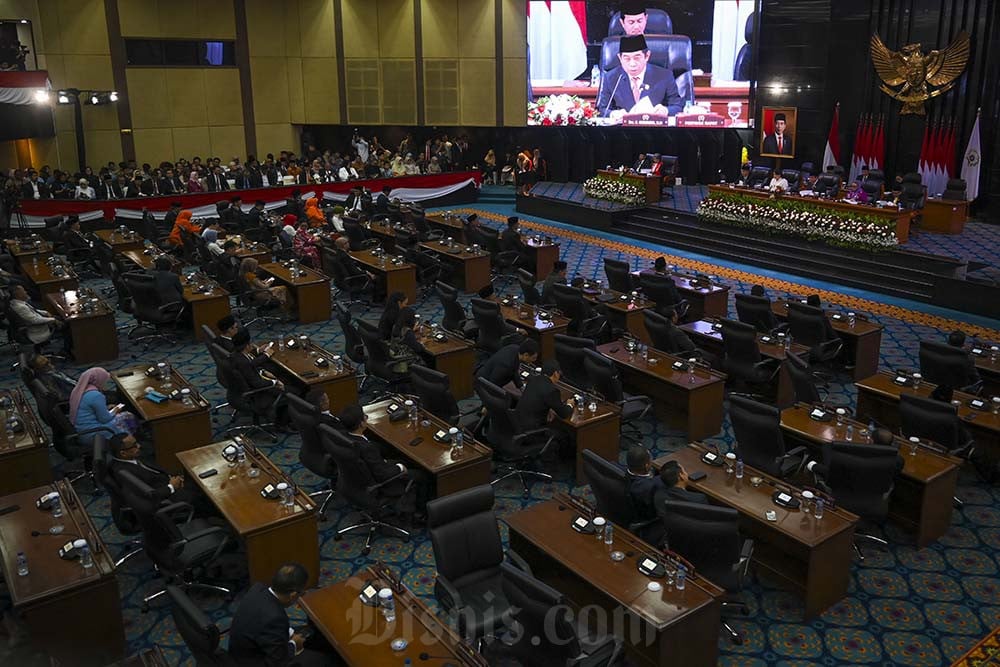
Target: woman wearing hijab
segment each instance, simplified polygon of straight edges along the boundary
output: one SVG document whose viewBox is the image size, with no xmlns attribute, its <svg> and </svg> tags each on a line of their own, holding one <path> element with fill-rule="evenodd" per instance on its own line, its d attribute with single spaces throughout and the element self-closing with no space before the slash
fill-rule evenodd
<svg viewBox="0 0 1000 667">
<path fill-rule="evenodd" d="M 188 193 L 204 192 L 204 188 L 201 184 L 197 171 L 191 171 L 186 185 Z"/>
<path fill-rule="evenodd" d="M 320 240 L 309 231 L 309 222 L 302 221 L 299 225 L 293 241 L 293 250 L 302 262 L 313 268 L 320 268 L 319 244 Z"/>
<path fill-rule="evenodd" d="M 179 212 L 171 232 L 168 238 L 168 243 L 175 247 L 179 248 L 183 246 L 183 242 L 181 236 L 182 229 L 193 235 L 201 233 L 201 229 L 192 219 L 192 212 L 186 209 Z"/>
<path fill-rule="evenodd" d="M 407 153 L 404 159 L 404 166 L 406 175 L 420 175 L 420 170 L 418 166 L 414 160 L 411 154 Z"/>
<path fill-rule="evenodd" d="M 407 307 L 408 302 L 407 298 L 403 292 L 396 291 L 390 294 L 387 299 L 384 309 L 378 324 L 379 333 L 383 340 L 388 341 L 390 340 L 398 318 L 402 310 Z"/>
<path fill-rule="evenodd" d="M 91 446 L 95 435 L 100 433 L 110 438 L 118 434 L 133 434 L 138 426 L 135 416 L 123 410 L 123 404 L 115 405 L 109 409 L 103 389 L 110 379 L 110 373 L 102 368 L 96 367 L 87 370 L 81 375 L 71 393 L 69 400 L 69 417 L 77 432 L 81 434 L 77 440 L 84 446 Z"/>
<path fill-rule="evenodd" d="M 296 233 L 296 226 L 298 222 L 298 217 L 290 213 L 284 215 L 282 219 L 282 227 L 279 233 L 279 238 L 284 248 L 292 248 L 294 241 L 294 237 Z"/>
<path fill-rule="evenodd" d="M 205 241 L 208 249 L 214 257 L 223 255 L 225 251 L 218 242 L 218 231 L 210 227 L 202 231 L 202 237 Z"/>
<path fill-rule="evenodd" d="M 239 279 L 245 292 L 244 297 L 249 299 L 256 305 L 262 306 L 275 305 L 286 306 L 288 299 L 288 294 L 286 288 L 282 286 L 271 286 L 272 278 L 265 281 L 261 280 L 258 274 L 259 262 L 250 256 L 242 260 L 239 271 Z"/>
<path fill-rule="evenodd" d="M 393 159 L 391 165 L 391 176 L 394 177 L 404 176 L 406 172 L 402 157 L 398 154 L 396 154 Z"/>
<path fill-rule="evenodd" d="M 322 228 L 326 226 L 326 221 L 325 217 L 318 207 L 318 199 L 314 197 L 307 199 L 305 207 L 305 214 L 310 227 L 317 228 Z"/>
<path fill-rule="evenodd" d="M 78 183 L 78 185 L 75 189 L 74 194 L 74 199 L 83 199 L 92 200 L 97 197 L 93 188 L 89 186 L 89 181 L 85 178 L 81 178 Z"/>
</svg>

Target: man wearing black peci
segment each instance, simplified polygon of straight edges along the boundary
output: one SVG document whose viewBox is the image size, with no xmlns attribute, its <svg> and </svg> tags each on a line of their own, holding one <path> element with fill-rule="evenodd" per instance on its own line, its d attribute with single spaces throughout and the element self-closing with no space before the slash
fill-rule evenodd
<svg viewBox="0 0 1000 667">
<path fill-rule="evenodd" d="M 682 110 L 683 104 L 673 72 L 649 63 L 651 53 L 642 34 L 622 37 L 619 44 L 619 66 L 605 73 L 597 108 L 603 116 L 615 118 L 623 116 L 646 97 L 655 115 L 676 115 Z"/>
</svg>

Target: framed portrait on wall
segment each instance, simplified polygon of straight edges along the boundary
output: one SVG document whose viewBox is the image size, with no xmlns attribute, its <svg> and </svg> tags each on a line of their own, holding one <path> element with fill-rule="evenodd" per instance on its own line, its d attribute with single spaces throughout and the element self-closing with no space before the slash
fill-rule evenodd
<svg viewBox="0 0 1000 667">
<path fill-rule="evenodd" d="M 796 148 L 795 141 L 797 125 L 797 107 L 763 107 L 760 128 L 759 155 L 764 157 L 779 158 L 791 158 L 795 157 Z"/>
</svg>

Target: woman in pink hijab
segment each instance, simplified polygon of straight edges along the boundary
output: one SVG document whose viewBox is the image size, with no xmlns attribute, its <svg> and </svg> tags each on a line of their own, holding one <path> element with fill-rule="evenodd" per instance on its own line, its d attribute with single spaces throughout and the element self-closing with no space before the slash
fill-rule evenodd
<svg viewBox="0 0 1000 667">
<path fill-rule="evenodd" d="M 191 193 L 202 192 L 206 189 L 202 185 L 197 171 L 191 171 L 189 177 L 187 184 L 187 192 Z"/>
<path fill-rule="evenodd" d="M 120 433 L 133 433 L 137 427 L 137 421 L 134 415 L 123 410 L 123 404 L 115 405 L 109 409 L 103 389 L 110 379 L 110 373 L 102 368 L 97 367 L 86 370 L 80 377 L 70 395 L 69 402 L 69 417 L 80 437 L 78 442 L 88 447 L 93 441 L 95 435 L 100 434 L 110 437 Z"/>
</svg>

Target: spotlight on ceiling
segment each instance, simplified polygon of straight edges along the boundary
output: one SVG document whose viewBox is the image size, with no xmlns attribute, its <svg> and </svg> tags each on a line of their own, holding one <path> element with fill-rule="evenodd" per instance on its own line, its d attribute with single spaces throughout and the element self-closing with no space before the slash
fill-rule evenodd
<svg viewBox="0 0 1000 667">
<path fill-rule="evenodd" d="M 92 94 L 90 98 L 90 101 L 92 105 L 96 105 L 99 103 L 99 99 L 97 95 L 96 94 Z"/>
<path fill-rule="evenodd" d="M 111 91 L 109 95 L 109 100 L 112 102 L 117 102 L 119 98 L 119 94 L 115 91 Z"/>
<path fill-rule="evenodd" d="M 69 95 L 64 91 L 59 91 L 57 96 L 57 100 L 59 104 L 69 104 L 71 103 Z"/>
</svg>

